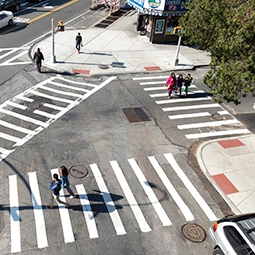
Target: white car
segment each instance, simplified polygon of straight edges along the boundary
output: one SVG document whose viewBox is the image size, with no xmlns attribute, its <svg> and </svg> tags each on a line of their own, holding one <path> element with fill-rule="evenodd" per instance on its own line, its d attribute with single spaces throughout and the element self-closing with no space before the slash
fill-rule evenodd
<svg viewBox="0 0 255 255">
<path fill-rule="evenodd" d="M 0 28 L 2 28 L 6 26 L 10 26 L 14 24 L 13 23 L 14 17 L 12 12 L 8 11 L 0 11 Z"/>
<path fill-rule="evenodd" d="M 213 227 L 209 229 L 209 234 L 212 240 L 213 246 L 213 255 L 255 255 L 255 213 L 251 214 L 248 214 L 232 216 L 227 216 L 216 222 Z"/>
</svg>

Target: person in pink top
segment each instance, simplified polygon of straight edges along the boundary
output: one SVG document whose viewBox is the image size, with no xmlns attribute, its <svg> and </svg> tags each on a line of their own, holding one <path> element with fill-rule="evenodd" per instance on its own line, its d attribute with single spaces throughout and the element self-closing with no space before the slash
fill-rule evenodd
<svg viewBox="0 0 255 255">
<path fill-rule="evenodd" d="M 171 73 L 171 74 L 164 85 L 165 86 L 167 86 L 168 94 L 168 98 L 171 99 L 171 95 L 172 91 L 176 86 L 176 78 L 175 73 Z"/>
</svg>

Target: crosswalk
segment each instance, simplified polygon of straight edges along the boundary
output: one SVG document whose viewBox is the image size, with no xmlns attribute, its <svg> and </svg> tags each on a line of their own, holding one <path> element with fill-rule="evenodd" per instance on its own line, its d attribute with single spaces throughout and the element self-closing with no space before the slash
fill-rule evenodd
<svg viewBox="0 0 255 255">
<path fill-rule="evenodd" d="M 31 64 L 31 60 L 28 59 L 28 57 L 26 57 L 27 61 L 25 60 L 20 60 L 25 58 L 23 57 L 29 54 L 28 53 L 30 47 L 28 46 L 22 46 L 20 47 L 4 48 L 0 48 L 0 66 L 5 66 L 20 65 L 24 65 Z"/>
<path fill-rule="evenodd" d="M 59 75 L 49 78 L 9 100 L 0 105 L 0 161 L 4 159 L 18 147 L 24 144 L 67 112 L 74 107 L 115 79 L 117 77 L 113 76 L 105 80 L 100 84 L 94 84 L 67 79 Z"/>
<path fill-rule="evenodd" d="M 125 167 L 116 160 L 109 161 L 109 165 L 114 175 L 106 175 L 104 168 L 95 163 L 89 164 L 90 172 L 94 179 L 99 191 L 98 191 L 106 208 L 109 218 L 105 216 L 99 219 L 95 217 L 96 213 L 89 195 L 91 188 L 85 179 L 74 185 L 79 198 L 71 201 L 67 198 L 71 203 L 70 208 L 66 209 L 64 205 L 58 204 L 59 222 L 54 222 L 54 224 L 62 226 L 62 242 L 66 244 L 76 242 L 75 232 L 77 227 L 86 229 L 89 239 L 95 239 L 101 237 L 100 226 L 107 220 L 111 222 L 108 226 L 114 230 L 116 236 L 121 236 L 126 235 L 131 231 L 135 231 L 139 230 L 144 233 L 152 232 L 155 227 L 149 219 L 151 217 L 153 222 L 157 218 L 161 223 L 161 227 L 170 227 L 177 224 L 173 216 L 169 216 L 172 211 L 180 211 L 184 222 L 194 221 L 196 209 L 187 205 L 177 189 L 186 190 L 192 200 L 193 197 L 195 203 L 194 207 L 199 206 L 206 217 L 211 221 L 217 220 L 217 217 L 182 169 L 181 169 L 172 153 L 164 153 L 165 162 L 156 158 L 162 155 L 146 157 L 148 162 L 162 183 L 162 185 L 173 199 L 170 211 L 162 206 L 162 202 L 157 196 L 150 181 L 146 178 L 147 168 L 140 167 L 136 158 L 127 158 L 128 166 Z M 44 204 L 48 205 L 48 200 L 43 196 L 41 191 L 45 182 L 45 180 L 38 179 L 37 172 L 29 172 L 27 181 L 29 188 L 33 213 L 31 220 L 35 221 L 34 229 L 30 229 L 31 233 L 35 232 L 34 236 L 38 250 L 49 246 L 49 240 L 54 233 L 48 231 L 48 225 L 52 224 L 51 219 L 45 217 L 45 210 L 56 214 L 56 210 L 49 211 Z M 24 187 L 24 182 L 18 182 L 19 175 L 9 175 L 10 223 L 10 253 L 22 252 L 22 243 L 21 239 L 25 238 L 21 228 L 22 222 L 22 213 L 26 213 L 26 210 L 22 209 L 23 205 L 18 203 L 20 199 L 19 194 Z M 128 204 L 121 210 L 127 210 L 127 205 L 131 210 L 132 214 L 132 218 L 136 224 L 131 224 L 126 217 L 122 217 L 114 200 L 112 194 L 117 194 L 121 197 L 126 200 Z M 85 222 L 83 227 L 81 219 L 79 225 L 72 224 L 72 217 L 74 204 L 80 204 L 79 217 L 84 218 Z M 132 181 L 126 175 L 131 175 L 137 179 L 139 185 L 132 189 Z M 55 173 L 59 173 L 57 167 L 50 170 L 49 177 Z M 66 201 L 63 190 L 60 191 L 60 200 Z M 117 184 L 113 186 L 109 185 L 109 178 L 113 179 Z M 173 171 L 179 179 L 172 183 Z M 140 200 L 149 201 L 149 203 L 144 203 Z M 151 205 L 154 211 L 148 210 Z M 143 196 L 139 195 L 139 203 L 137 197 L 139 193 Z M 121 189 L 117 190 L 118 185 Z"/>
<path fill-rule="evenodd" d="M 137 82 L 150 97 L 154 99 L 156 104 L 160 106 L 163 112 L 167 113 L 170 121 L 175 121 L 177 129 L 184 130 L 186 139 L 196 139 L 200 138 L 221 136 L 241 134 L 246 134 L 251 132 L 243 126 L 239 121 L 219 104 L 213 102 L 211 97 L 204 91 L 200 89 L 194 84 L 190 85 L 188 97 L 183 90 L 181 97 L 174 93 L 172 93 L 172 100 L 167 99 L 168 96 L 166 87 L 163 86 L 168 76 L 155 76 L 151 77 L 147 76 L 137 76 L 132 79 Z M 220 119 L 214 119 L 215 115 L 220 117 Z"/>
</svg>

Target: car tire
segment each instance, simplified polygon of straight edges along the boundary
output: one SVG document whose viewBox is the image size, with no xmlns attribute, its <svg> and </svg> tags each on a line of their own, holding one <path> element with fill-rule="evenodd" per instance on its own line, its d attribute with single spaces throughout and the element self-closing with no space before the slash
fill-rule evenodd
<svg viewBox="0 0 255 255">
<path fill-rule="evenodd" d="M 20 5 L 18 3 L 15 8 L 15 11 L 17 11 L 17 13 L 20 9 Z"/>
<path fill-rule="evenodd" d="M 13 24 L 13 20 L 11 18 L 8 23 L 8 26 L 12 26 Z"/>
<path fill-rule="evenodd" d="M 224 255 L 224 254 L 220 248 L 216 248 L 213 253 L 213 255 Z"/>
</svg>

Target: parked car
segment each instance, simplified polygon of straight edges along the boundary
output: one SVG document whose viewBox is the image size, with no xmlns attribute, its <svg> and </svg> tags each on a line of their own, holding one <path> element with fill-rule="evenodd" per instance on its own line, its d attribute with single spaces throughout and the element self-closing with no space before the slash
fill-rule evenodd
<svg viewBox="0 0 255 255">
<path fill-rule="evenodd" d="M 209 234 L 212 240 L 214 250 L 212 255 L 255 255 L 255 213 L 250 214 L 246 214 L 233 216 L 226 216 L 215 223 L 214 226 L 209 229 Z"/>
<path fill-rule="evenodd" d="M 19 11 L 20 9 L 20 0 L 0 0 L 0 11 L 2 10 L 6 10 Z"/>
<path fill-rule="evenodd" d="M 28 2 L 41 2 L 43 0 L 25 0 Z"/>
<path fill-rule="evenodd" d="M 2 28 L 6 26 L 10 26 L 13 25 L 13 21 L 14 17 L 12 12 L 8 11 L 0 11 L 0 28 Z"/>
</svg>

